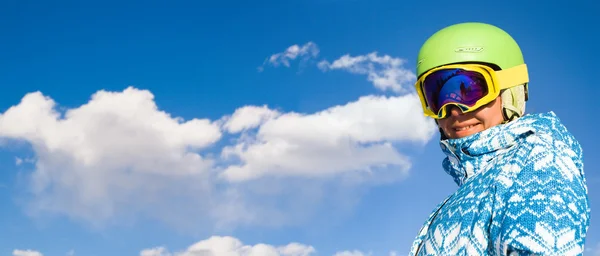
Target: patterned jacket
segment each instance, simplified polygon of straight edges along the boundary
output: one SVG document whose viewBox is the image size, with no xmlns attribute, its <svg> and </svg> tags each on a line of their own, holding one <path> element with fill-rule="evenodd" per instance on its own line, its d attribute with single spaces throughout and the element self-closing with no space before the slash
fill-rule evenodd
<svg viewBox="0 0 600 256">
<path fill-rule="evenodd" d="M 590 213 L 586 182 L 584 177 L 582 151 L 579 143 L 567 130 L 553 112 L 539 114 L 529 114 L 509 123 L 493 127 L 481 132 L 464 138 L 444 140 L 439 143 L 447 156 L 443 161 L 444 170 L 452 176 L 459 187 L 457 191 L 444 200 L 430 216 L 414 241 L 410 255 L 579 255 L 583 254 Z"/>
</svg>

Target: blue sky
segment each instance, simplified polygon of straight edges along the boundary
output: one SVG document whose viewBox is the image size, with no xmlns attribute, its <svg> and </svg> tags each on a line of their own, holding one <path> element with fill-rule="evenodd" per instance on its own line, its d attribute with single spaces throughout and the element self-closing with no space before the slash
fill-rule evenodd
<svg viewBox="0 0 600 256">
<path fill-rule="evenodd" d="M 360 255 L 406 255 L 416 233 L 434 206 L 457 187 L 441 167 L 442 155 L 432 123 L 420 114 L 411 88 L 416 55 L 423 40 L 440 28 L 457 22 L 478 21 L 496 24 L 513 35 L 522 48 L 531 73 L 529 112 L 554 111 L 583 146 L 592 213 L 587 245 L 589 255 L 600 255 L 600 233 L 594 209 L 600 207 L 597 134 L 587 112 L 599 91 L 595 83 L 594 47 L 588 32 L 599 23 L 590 1 L 573 6 L 508 2 L 458 4 L 445 1 L 433 2 L 311 0 L 303 1 L 218 2 L 166 1 L 1 1 L 0 6 L 0 204 L 0 255 L 143 255 L 178 255 L 190 247 L 229 248 L 233 238 L 265 255 L 265 250 L 297 250 L 325 256 L 350 251 Z"/>
</svg>

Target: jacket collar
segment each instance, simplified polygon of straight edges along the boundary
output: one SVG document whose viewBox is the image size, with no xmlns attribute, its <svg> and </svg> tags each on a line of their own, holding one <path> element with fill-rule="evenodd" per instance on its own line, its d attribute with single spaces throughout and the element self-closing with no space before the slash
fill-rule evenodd
<svg viewBox="0 0 600 256">
<path fill-rule="evenodd" d="M 487 163 L 503 153 L 504 151 L 517 144 L 521 140 L 540 129 L 548 128 L 546 121 L 545 124 L 540 124 L 540 120 L 549 120 L 553 123 L 558 121 L 557 116 L 552 112 L 541 114 L 529 114 L 514 120 L 512 122 L 495 126 L 478 133 L 463 138 L 455 139 L 448 139 L 440 141 L 440 146 L 446 157 L 443 161 L 443 166 L 446 172 L 453 177 L 454 180 L 460 187 L 473 177 L 484 171 Z"/>
</svg>

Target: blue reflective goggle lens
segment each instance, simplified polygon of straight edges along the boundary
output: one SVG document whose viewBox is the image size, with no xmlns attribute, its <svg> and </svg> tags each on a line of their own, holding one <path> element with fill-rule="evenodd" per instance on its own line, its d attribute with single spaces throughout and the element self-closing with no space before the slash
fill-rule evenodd
<svg viewBox="0 0 600 256">
<path fill-rule="evenodd" d="M 484 76 L 478 72 L 465 70 L 458 68 L 452 69 L 445 69 L 433 72 L 424 79 L 422 87 L 427 102 L 431 110 L 435 113 L 439 113 L 441 107 L 448 103 L 456 103 L 471 107 L 475 105 L 477 101 L 487 95 L 489 90 Z"/>
</svg>

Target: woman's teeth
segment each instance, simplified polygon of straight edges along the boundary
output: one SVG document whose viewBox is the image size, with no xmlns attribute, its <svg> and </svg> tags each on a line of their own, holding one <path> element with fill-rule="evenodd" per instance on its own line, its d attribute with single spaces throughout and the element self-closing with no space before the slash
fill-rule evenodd
<svg viewBox="0 0 600 256">
<path fill-rule="evenodd" d="M 461 131 L 469 129 L 473 127 L 475 125 L 471 125 L 469 126 L 468 126 L 460 128 L 455 128 L 456 131 Z"/>
</svg>

